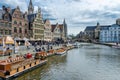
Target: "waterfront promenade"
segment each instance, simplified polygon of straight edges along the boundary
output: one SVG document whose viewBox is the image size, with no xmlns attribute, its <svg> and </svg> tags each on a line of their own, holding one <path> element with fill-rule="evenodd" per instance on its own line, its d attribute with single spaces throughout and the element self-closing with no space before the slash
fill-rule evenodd
<svg viewBox="0 0 120 80">
<path fill-rule="evenodd" d="M 14 56 L 19 55 L 24 55 L 28 53 L 30 53 L 34 56 L 36 52 L 35 49 L 35 47 L 33 46 L 29 46 L 29 48 L 28 50 L 26 46 L 19 46 L 19 50 L 17 50 L 17 53 L 14 53 L 14 49 L 12 52 L 10 56 L 16 57 Z M 58 45 L 49 45 L 52 46 L 53 49 L 57 49 L 62 47 L 62 44 Z M 2 56 L 1 54 L 0 59 L 1 60 L 8 58 L 8 56 Z M 41 48 L 44 47 L 46 51 L 47 49 L 47 45 L 42 45 Z"/>
<path fill-rule="evenodd" d="M 81 43 L 79 44 L 83 45 L 78 48 L 73 49 L 68 51 L 66 55 L 60 56 L 52 56 L 48 58 L 48 60 L 47 65 L 45 65 L 41 67 L 39 67 L 20 76 L 12 80 L 120 80 L 120 70 L 119 72 L 120 66 L 120 51 L 119 49 L 115 49 L 107 46 L 95 44 L 89 43 Z"/>
</svg>

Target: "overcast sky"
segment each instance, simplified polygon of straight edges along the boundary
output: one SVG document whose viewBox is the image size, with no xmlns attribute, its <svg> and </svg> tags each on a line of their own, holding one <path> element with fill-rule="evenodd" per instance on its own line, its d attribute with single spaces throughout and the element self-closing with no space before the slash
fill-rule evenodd
<svg viewBox="0 0 120 80">
<path fill-rule="evenodd" d="M 97 22 L 100 22 L 101 26 L 102 25 L 114 24 L 116 19 L 119 18 L 120 18 L 120 0 L 32 0 L 33 2 L 34 7 L 35 9 L 35 13 L 37 10 L 37 6 L 40 6 L 42 10 L 42 14 L 44 15 L 44 18 L 49 18 L 53 24 L 59 22 L 57 23 L 62 23 L 64 18 L 65 18 L 68 25 L 68 33 L 71 34 L 75 34 L 79 33 L 79 32 L 84 30 L 86 26 L 92 26 L 96 25 Z M 0 0 L 0 8 L 2 5 L 6 5 L 11 7 L 14 8 L 18 5 L 22 11 L 27 11 L 28 3 L 29 5 L 29 0 Z"/>
</svg>

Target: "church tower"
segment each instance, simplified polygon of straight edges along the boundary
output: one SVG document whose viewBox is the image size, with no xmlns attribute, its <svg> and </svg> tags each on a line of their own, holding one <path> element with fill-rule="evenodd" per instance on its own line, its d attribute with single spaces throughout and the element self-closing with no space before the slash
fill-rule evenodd
<svg viewBox="0 0 120 80">
<path fill-rule="evenodd" d="M 67 40 L 67 25 L 65 20 L 64 18 L 63 24 L 64 28 L 64 32 L 66 40 Z"/>
<path fill-rule="evenodd" d="M 34 10 L 34 7 L 32 3 L 32 0 L 30 0 L 28 8 L 28 14 L 33 14 Z"/>
</svg>

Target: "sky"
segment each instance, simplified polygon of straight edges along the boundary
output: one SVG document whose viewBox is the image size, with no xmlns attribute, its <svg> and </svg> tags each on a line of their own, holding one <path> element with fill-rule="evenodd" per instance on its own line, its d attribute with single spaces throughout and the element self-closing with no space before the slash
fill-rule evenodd
<svg viewBox="0 0 120 80">
<path fill-rule="evenodd" d="M 66 22 L 68 26 L 68 34 L 77 34 L 81 31 L 85 31 L 83 30 L 87 27 L 85 26 L 95 26 L 99 21 L 100 25 L 108 25 L 115 24 L 116 20 L 116 19 L 120 18 L 120 10 L 119 6 L 120 4 L 120 0 L 32 0 L 34 6 L 34 10 L 36 13 L 38 9 L 38 5 L 40 8 L 41 6 L 43 18 L 49 18 L 52 24 L 56 24 L 58 22 L 60 24 L 62 23 L 64 18 L 66 19 Z M 6 5 L 11 7 L 14 8 L 17 6 L 19 6 L 22 12 L 23 10 L 23 12 L 27 11 L 29 2 L 29 0 L 0 0 L 0 8 L 2 5 Z"/>
</svg>

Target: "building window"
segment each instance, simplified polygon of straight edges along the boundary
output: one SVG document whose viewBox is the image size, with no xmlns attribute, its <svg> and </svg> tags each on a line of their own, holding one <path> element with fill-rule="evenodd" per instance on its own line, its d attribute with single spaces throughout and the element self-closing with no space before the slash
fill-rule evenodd
<svg viewBox="0 0 120 80">
<path fill-rule="evenodd" d="M 3 30 L 0 30 L 0 34 L 2 35 L 3 34 Z"/>
<path fill-rule="evenodd" d="M 19 24 L 21 26 L 22 25 L 21 20 Z"/>
<path fill-rule="evenodd" d="M 25 26 L 27 26 L 27 23 L 25 23 Z"/>
<path fill-rule="evenodd" d="M 25 29 L 25 33 L 27 33 L 27 29 Z"/>
<path fill-rule="evenodd" d="M 5 27 L 7 27 L 7 23 L 5 23 Z"/>
<path fill-rule="evenodd" d="M 14 32 L 17 33 L 17 29 L 18 28 L 14 27 Z"/>
<path fill-rule="evenodd" d="M 14 21 L 14 24 L 17 24 L 17 21 Z"/>
<path fill-rule="evenodd" d="M 11 35 L 11 30 L 9 30 L 9 35 Z"/>
<path fill-rule="evenodd" d="M 11 23 L 9 23 L 9 27 L 11 27 Z"/>
<path fill-rule="evenodd" d="M 20 27 L 19 29 L 19 33 L 22 33 L 22 29 Z"/>
<path fill-rule="evenodd" d="M 7 29 L 6 31 L 5 29 L 5 35 L 9 34 L 8 33 Z"/>
</svg>

